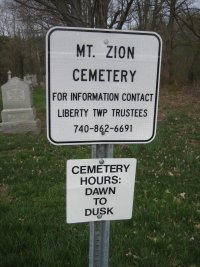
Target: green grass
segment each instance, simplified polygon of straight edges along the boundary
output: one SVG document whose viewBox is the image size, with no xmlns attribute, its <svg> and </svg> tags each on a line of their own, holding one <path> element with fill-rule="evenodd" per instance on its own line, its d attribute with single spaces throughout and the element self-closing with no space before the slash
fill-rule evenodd
<svg viewBox="0 0 200 267">
<path fill-rule="evenodd" d="M 169 102 L 163 101 L 160 110 L 165 112 L 165 117 L 158 124 L 157 136 L 152 143 L 145 145 L 116 145 L 114 151 L 114 157 L 134 157 L 138 159 L 134 201 L 133 219 L 125 221 L 116 221 L 111 223 L 109 267 L 116 267 L 200 267 L 200 178 L 200 121 L 198 116 L 200 109 L 198 102 L 191 100 L 182 105 L 171 107 Z M 34 101 L 38 116 L 43 123 L 43 130 L 40 135 L 22 134 L 10 135 L 0 134 L 0 267 L 37 267 L 83 267 L 88 266 L 88 224 L 75 224 L 69 225 L 65 223 L 65 199 L 66 159 L 73 159 L 90 158 L 90 146 L 53 146 L 47 140 L 45 132 L 45 92 L 40 89 L 34 91 Z M 177 97 L 175 93 L 170 92 L 168 96 Z M 163 94 L 162 98 L 169 97 Z"/>
<path fill-rule="evenodd" d="M 117 266 L 120 266 L 200 266 L 200 257 L 199 253 L 200 241 L 200 196 L 199 192 L 200 184 L 199 180 L 200 166 L 200 150 L 199 139 L 200 127 L 199 120 L 189 118 L 181 112 L 175 112 L 169 114 L 164 122 L 160 123 L 157 136 L 154 142 L 148 145 L 128 146 L 122 154 L 129 156 L 134 156 L 139 159 L 137 171 L 137 180 L 135 190 L 135 198 L 134 205 L 133 220 L 126 222 L 114 223 L 112 235 L 114 236 L 113 245 L 118 242 L 118 257 L 124 256 L 123 264 Z M 113 265 L 114 267 L 117 259 L 113 258 Z M 118 233 L 116 237 L 114 232 Z"/>
</svg>

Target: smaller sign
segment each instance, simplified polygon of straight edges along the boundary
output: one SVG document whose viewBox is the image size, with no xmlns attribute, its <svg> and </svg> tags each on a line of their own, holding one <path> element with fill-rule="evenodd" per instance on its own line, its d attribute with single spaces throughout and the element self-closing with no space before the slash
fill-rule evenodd
<svg viewBox="0 0 200 267">
<path fill-rule="evenodd" d="M 73 223 L 104 220 L 115 220 L 130 219 L 132 216 L 132 211 L 136 168 L 136 159 L 132 158 L 106 158 L 104 159 L 92 159 L 70 160 L 67 161 L 67 223 Z"/>
</svg>

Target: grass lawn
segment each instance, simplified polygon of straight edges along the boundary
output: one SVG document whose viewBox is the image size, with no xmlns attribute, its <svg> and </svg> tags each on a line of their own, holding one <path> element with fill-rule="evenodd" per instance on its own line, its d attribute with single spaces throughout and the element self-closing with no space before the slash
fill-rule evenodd
<svg viewBox="0 0 200 267">
<path fill-rule="evenodd" d="M 125 221 L 115 221 L 111 223 L 110 248 L 109 267 L 200 267 L 200 116 L 200 97 L 191 93 L 161 88 L 161 94 L 159 108 L 159 117 L 157 135 L 153 143 L 142 145 L 115 145 L 114 152 L 114 157 L 137 157 L 137 170 L 134 201 L 133 219 Z M 90 146 L 53 146 L 47 140 L 45 130 L 45 91 L 37 88 L 34 92 L 34 103 L 38 116 L 42 122 L 42 131 L 40 135 L 22 134 L 9 135 L 0 133 L 0 267 L 88 267 L 88 238 L 89 228 L 87 223 L 69 225 L 65 223 L 65 199 L 66 159 L 73 159 L 90 158 L 91 151 Z M 2 108 L 2 103 L 0 103 L 0 111 Z"/>
</svg>

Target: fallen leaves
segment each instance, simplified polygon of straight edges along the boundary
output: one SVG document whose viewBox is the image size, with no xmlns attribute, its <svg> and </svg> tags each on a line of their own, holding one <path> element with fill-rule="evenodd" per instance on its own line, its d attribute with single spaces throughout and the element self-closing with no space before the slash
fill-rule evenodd
<svg viewBox="0 0 200 267">
<path fill-rule="evenodd" d="M 184 192 L 182 192 L 177 195 L 173 197 L 173 202 L 176 204 L 181 204 L 186 198 L 186 193 Z"/>
<path fill-rule="evenodd" d="M 182 199 L 186 199 L 185 198 L 186 193 L 184 192 L 183 192 L 179 194 Z"/>
<path fill-rule="evenodd" d="M 199 224 L 195 224 L 194 227 L 199 230 L 200 230 L 200 222 Z"/>
</svg>

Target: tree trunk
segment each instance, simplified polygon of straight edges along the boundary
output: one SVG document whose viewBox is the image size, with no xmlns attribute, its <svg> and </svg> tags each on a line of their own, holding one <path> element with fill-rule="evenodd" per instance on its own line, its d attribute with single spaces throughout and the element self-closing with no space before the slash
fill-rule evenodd
<svg viewBox="0 0 200 267">
<path fill-rule="evenodd" d="M 94 24 L 96 28 L 107 28 L 107 21 L 108 7 L 110 0 L 96 0 L 95 3 L 95 15 L 94 20 L 95 20 Z"/>
<path fill-rule="evenodd" d="M 166 45 L 167 45 L 167 58 L 168 76 L 168 80 L 169 84 L 173 84 L 174 82 L 174 66 L 173 62 L 174 52 L 174 41 L 175 33 L 174 28 L 175 20 L 176 8 L 177 0 L 171 0 L 170 5 L 170 10 L 168 28 L 168 33 Z"/>
</svg>

